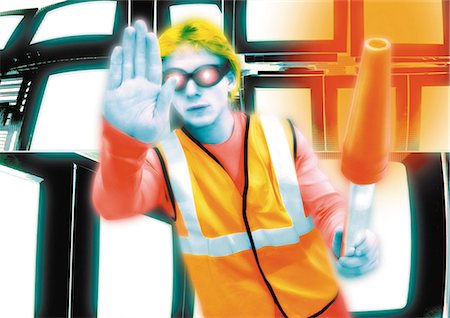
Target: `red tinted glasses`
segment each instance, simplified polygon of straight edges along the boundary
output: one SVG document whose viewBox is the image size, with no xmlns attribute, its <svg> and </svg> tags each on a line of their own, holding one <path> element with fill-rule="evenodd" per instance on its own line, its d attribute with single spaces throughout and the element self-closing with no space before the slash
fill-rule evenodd
<svg viewBox="0 0 450 318">
<path fill-rule="evenodd" d="M 193 79 L 196 84 L 201 87 L 210 87 L 215 85 L 220 82 L 225 75 L 230 69 L 229 62 L 221 66 L 217 65 L 204 65 L 197 68 L 193 72 L 189 73 L 181 69 L 173 68 L 174 69 L 169 69 L 163 73 L 163 81 L 166 82 L 170 78 L 174 77 L 177 78 L 177 84 L 175 90 L 180 91 L 184 89 L 190 79 Z"/>
</svg>

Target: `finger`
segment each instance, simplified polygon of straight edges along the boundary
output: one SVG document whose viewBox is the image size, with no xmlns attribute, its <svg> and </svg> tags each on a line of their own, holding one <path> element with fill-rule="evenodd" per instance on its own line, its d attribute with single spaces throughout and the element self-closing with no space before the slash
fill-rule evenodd
<svg viewBox="0 0 450 318">
<path fill-rule="evenodd" d="M 332 244 L 332 248 L 333 252 L 336 257 L 340 257 L 341 253 L 341 249 L 343 236 L 343 231 L 341 227 L 340 227 L 336 229 Z"/>
<path fill-rule="evenodd" d="M 355 246 L 355 250 L 354 255 L 359 256 L 369 255 L 378 249 L 377 245 L 366 240 L 361 244 L 356 247 Z"/>
<path fill-rule="evenodd" d="M 336 268 L 341 276 L 349 278 L 356 277 L 368 273 L 372 271 L 377 267 L 379 262 L 378 260 L 374 260 L 373 262 L 369 263 L 364 266 L 353 268 L 355 267 L 347 267 L 341 265 L 343 264 L 336 263 Z"/>
<path fill-rule="evenodd" d="M 370 231 L 365 231 L 364 235 L 363 235 L 361 240 L 355 245 L 355 255 L 359 256 L 367 254 L 376 250 L 378 250 L 378 243 L 375 235 Z"/>
<path fill-rule="evenodd" d="M 161 120 L 169 122 L 169 117 L 170 107 L 173 97 L 175 91 L 175 87 L 177 82 L 175 78 L 171 78 L 163 85 L 159 94 L 158 99 L 156 105 L 154 116 L 157 120 Z"/>
<path fill-rule="evenodd" d="M 356 270 L 343 267 L 340 263 L 336 264 L 336 268 L 340 276 L 348 278 L 359 276 L 359 271 Z"/>
<path fill-rule="evenodd" d="M 133 62 L 135 46 L 135 29 L 132 27 L 127 27 L 124 32 L 123 41 L 123 68 L 122 73 L 123 81 L 133 78 L 134 74 L 134 67 Z"/>
<path fill-rule="evenodd" d="M 356 236 L 354 242 L 353 247 L 356 247 L 364 242 L 366 238 L 366 232 L 364 231 L 359 231 Z"/>
<path fill-rule="evenodd" d="M 119 45 L 113 49 L 113 51 L 111 55 L 110 65 L 108 77 L 108 89 L 114 89 L 119 87 L 122 81 L 122 61 L 123 63 L 122 54 L 122 49 Z"/>
<path fill-rule="evenodd" d="M 341 257 L 338 261 L 338 263 L 342 265 L 343 267 L 354 268 L 361 267 L 371 263 L 374 261 L 379 259 L 379 251 L 375 251 L 371 253 L 363 256 L 359 256 Z"/>
<path fill-rule="evenodd" d="M 354 256 L 350 257 L 341 257 L 338 261 L 339 264 L 344 267 L 349 268 L 356 268 L 360 267 L 369 262 L 369 260 L 365 257 L 357 257 Z"/>
<path fill-rule="evenodd" d="M 157 38 L 154 33 L 147 33 L 145 39 L 146 39 L 147 65 L 147 77 L 149 81 L 157 85 L 161 86 L 162 72 L 162 65 L 159 46 Z"/>
<path fill-rule="evenodd" d="M 147 27 L 144 21 L 140 20 L 135 22 L 136 36 L 136 42 L 135 63 L 134 67 L 135 71 L 135 77 L 145 77 L 146 69 L 146 62 L 145 49 L 146 45 L 145 42 L 145 38 L 147 31 Z"/>
<path fill-rule="evenodd" d="M 358 257 L 352 257 L 348 258 L 343 258 L 339 260 L 335 265 L 339 266 L 341 271 L 348 271 L 348 272 L 352 271 L 356 273 L 361 273 L 365 272 L 368 268 L 370 268 L 379 262 L 379 258 L 377 257 L 369 259 L 370 258 Z"/>
</svg>

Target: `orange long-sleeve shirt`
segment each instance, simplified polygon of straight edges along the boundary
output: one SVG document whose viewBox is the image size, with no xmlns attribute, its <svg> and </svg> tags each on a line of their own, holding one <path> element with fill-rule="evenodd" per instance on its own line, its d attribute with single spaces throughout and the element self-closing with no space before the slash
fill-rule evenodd
<svg viewBox="0 0 450 318">
<path fill-rule="evenodd" d="M 103 125 L 103 139 L 100 156 L 100 163 L 93 186 L 93 198 L 94 206 L 101 215 L 108 219 L 118 219 L 146 212 L 158 208 L 163 209 L 169 216 L 173 216 L 174 212 L 169 198 L 160 162 L 154 149 L 149 145 L 141 142 L 117 130 L 104 120 Z M 312 215 L 315 224 L 321 232 L 330 247 L 336 226 L 342 226 L 344 222 L 345 206 L 342 198 L 333 188 L 327 178 L 318 168 L 317 159 L 311 147 L 303 135 L 296 129 L 295 133 L 297 142 L 295 166 L 300 189 L 305 210 L 308 215 Z M 232 134 L 228 140 L 220 144 L 204 144 L 203 146 L 208 150 L 219 160 L 238 188 L 242 193 L 244 186 L 244 175 L 243 154 L 245 123 L 245 113 L 233 113 L 234 125 Z"/>
</svg>

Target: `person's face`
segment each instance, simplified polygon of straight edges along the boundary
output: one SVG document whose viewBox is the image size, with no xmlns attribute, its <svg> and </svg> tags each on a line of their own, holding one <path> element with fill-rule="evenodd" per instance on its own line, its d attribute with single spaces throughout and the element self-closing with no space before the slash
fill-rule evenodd
<svg viewBox="0 0 450 318">
<path fill-rule="evenodd" d="M 228 95 L 234 87 L 234 74 L 230 71 L 223 72 L 226 61 L 220 57 L 210 53 L 204 49 L 196 49 L 189 45 L 182 45 L 174 53 L 164 59 L 163 64 L 163 77 L 166 81 L 168 76 L 180 77 L 178 81 L 178 90 L 176 90 L 172 102 L 175 108 L 182 117 L 186 125 L 197 128 L 213 124 L 228 107 Z M 181 76 L 195 72 L 193 76 Z"/>
</svg>

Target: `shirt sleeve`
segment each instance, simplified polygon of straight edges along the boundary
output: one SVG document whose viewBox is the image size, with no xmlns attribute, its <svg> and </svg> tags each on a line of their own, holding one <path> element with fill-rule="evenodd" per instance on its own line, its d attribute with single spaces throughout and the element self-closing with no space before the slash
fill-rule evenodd
<svg viewBox="0 0 450 318">
<path fill-rule="evenodd" d="M 119 131 L 103 119 L 103 131 L 99 165 L 93 182 L 92 197 L 94 207 L 100 215 L 107 219 L 118 219 L 144 213 L 157 208 L 163 209 L 172 217 L 174 209 L 171 209 L 161 165 L 154 149 L 149 145 L 141 142 Z"/>
<path fill-rule="evenodd" d="M 295 128 L 295 135 L 297 142 L 297 152 L 295 164 L 301 194 L 306 214 L 312 216 L 316 227 L 320 230 L 328 246 L 331 247 L 332 242 L 335 230 L 339 227 L 343 227 L 345 218 L 346 205 L 342 196 L 334 189 L 326 175 L 319 169 L 317 156 L 314 153 L 310 144 L 297 128 Z"/>
</svg>

